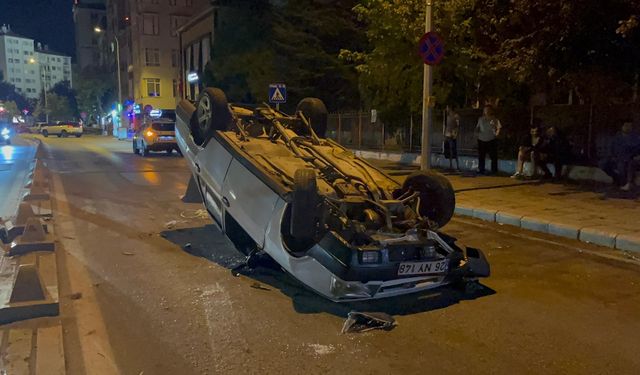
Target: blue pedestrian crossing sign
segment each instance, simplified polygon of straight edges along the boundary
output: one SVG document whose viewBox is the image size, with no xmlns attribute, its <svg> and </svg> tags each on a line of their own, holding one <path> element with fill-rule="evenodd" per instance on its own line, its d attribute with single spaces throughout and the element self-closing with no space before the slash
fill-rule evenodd
<svg viewBox="0 0 640 375">
<path fill-rule="evenodd" d="M 287 99 L 287 94 L 286 85 L 281 83 L 276 84 L 269 84 L 269 103 L 280 104 L 286 103 Z"/>
</svg>

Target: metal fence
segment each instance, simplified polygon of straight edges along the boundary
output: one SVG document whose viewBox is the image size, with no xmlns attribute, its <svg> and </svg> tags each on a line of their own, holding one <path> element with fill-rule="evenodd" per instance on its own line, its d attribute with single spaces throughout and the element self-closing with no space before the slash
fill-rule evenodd
<svg viewBox="0 0 640 375">
<path fill-rule="evenodd" d="M 605 155 L 612 136 L 618 131 L 623 121 L 633 120 L 636 130 L 640 131 L 640 106 L 627 104 L 604 106 L 580 105 L 554 105 L 529 108 L 516 107 L 510 108 L 498 108 L 497 115 L 504 127 L 499 141 L 499 150 L 502 158 L 515 158 L 519 147 L 529 132 L 530 125 L 535 122 L 545 126 L 556 126 L 569 140 L 574 163 L 583 164 L 593 164 Z M 327 137 L 335 140 L 344 146 L 355 149 L 394 151 L 403 152 L 419 152 L 421 145 L 421 118 L 418 114 L 399 121 L 382 121 L 377 117 L 373 123 L 371 112 L 343 112 L 329 114 Z M 476 155 L 477 143 L 474 132 L 477 121 L 482 111 L 478 109 L 462 109 L 457 111 L 460 117 L 460 127 L 458 139 L 458 152 L 463 155 Z M 445 113 L 440 110 L 435 110 L 432 131 L 430 136 L 432 151 L 441 154 L 444 135 Z"/>
</svg>

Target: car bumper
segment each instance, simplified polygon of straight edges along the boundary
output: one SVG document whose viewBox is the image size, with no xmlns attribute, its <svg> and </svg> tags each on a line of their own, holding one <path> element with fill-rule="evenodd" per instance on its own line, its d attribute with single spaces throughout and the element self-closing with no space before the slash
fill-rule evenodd
<svg viewBox="0 0 640 375">
<path fill-rule="evenodd" d="M 287 272 L 302 283 L 327 299 L 337 302 L 378 299 L 415 293 L 447 285 L 459 280 L 472 279 L 490 276 L 490 266 L 482 251 L 471 248 L 462 251 L 456 250 L 450 254 L 449 258 L 455 266 L 449 268 L 447 272 L 442 274 L 411 276 L 397 276 L 397 263 L 391 264 L 382 264 L 377 267 L 354 267 L 343 261 L 337 260 L 338 266 L 327 261 L 327 256 L 331 256 L 331 249 L 326 249 L 317 244 L 302 257 L 294 257 L 286 249 L 281 236 L 280 227 L 286 204 L 282 199 L 277 204 L 265 238 L 265 245 L 263 250 L 273 258 Z M 375 279 L 377 274 L 387 278 Z M 393 272 L 394 277 L 389 277 L 389 272 Z"/>
<path fill-rule="evenodd" d="M 172 141 L 173 142 L 157 142 L 152 144 L 148 144 L 147 147 L 150 151 L 156 151 L 177 150 L 178 146 L 176 142 Z"/>
</svg>

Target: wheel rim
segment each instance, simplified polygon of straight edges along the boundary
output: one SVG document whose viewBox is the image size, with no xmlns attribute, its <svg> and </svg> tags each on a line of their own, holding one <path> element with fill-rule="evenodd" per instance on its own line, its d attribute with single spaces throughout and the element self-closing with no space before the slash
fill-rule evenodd
<svg viewBox="0 0 640 375">
<path fill-rule="evenodd" d="M 207 127 L 207 124 L 212 116 L 211 109 L 211 101 L 208 95 L 204 94 L 198 103 L 197 115 L 199 128 L 203 131 L 206 131 Z"/>
</svg>

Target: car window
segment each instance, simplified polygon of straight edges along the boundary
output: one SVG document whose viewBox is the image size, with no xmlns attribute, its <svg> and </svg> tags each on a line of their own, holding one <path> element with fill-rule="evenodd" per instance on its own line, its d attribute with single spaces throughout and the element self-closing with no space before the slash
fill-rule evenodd
<svg viewBox="0 0 640 375">
<path fill-rule="evenodd" d="M 152 123 L 152 129 L 153 129 L 157 131 L 175 131 L 175 124 L 173 123 Z"/>
</svg>

